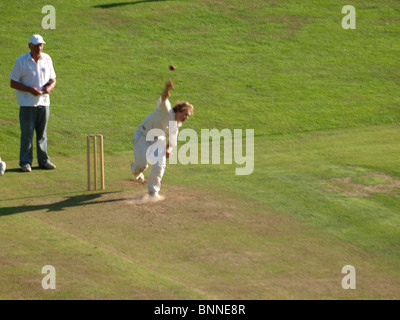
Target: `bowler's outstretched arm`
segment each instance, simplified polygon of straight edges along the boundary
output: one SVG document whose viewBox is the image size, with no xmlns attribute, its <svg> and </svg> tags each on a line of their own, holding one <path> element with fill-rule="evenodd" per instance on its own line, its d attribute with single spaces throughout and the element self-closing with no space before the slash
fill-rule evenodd
<svg viewBox="0 0 400 320">
<path fill-rule="evenodd" d="M 162 101 L 166 101 L 165 100 L 170 97 L 170 90 L 173 89 L 174 89 L 174 85 L 172 81 L 171 80 L 166 83 L 165 87 L 161 96 Z"/>
</svg>

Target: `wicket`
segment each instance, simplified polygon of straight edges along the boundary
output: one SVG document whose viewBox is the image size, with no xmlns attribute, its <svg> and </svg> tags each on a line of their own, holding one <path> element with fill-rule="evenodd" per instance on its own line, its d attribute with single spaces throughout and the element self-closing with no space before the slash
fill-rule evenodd
<svg viewBox="0 0 400 320">
<path fill-rule="evenodd" d="M 103 139 L 103 135 L 99 134 L 92 134 L 87 136 L 87 174 L 88 186 L 88 190 L 91 190 L 91 175 L 90 170 L 91 172 L 90 163 L 91 162 L 90 155 L 90 149 L 91 139 L 93 142 L 93 157 L 94 177 L 94 190 L 97 190 L 97 137 L 99 137 L 100 151 L 100 174 L 101 186 L 101 190 L 105 190 L 104 175 L 104 160 Z"/>
</svg>

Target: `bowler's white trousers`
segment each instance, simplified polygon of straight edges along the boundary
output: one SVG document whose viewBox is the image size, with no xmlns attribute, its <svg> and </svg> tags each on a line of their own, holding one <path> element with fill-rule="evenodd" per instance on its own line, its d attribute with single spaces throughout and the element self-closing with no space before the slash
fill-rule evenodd
<svg viewBox="0 0 400 320">
<path fill-rule="evenodd" d="M 145 131 L 140 128 L 136 130 L 133 139 L 133 151 L 135 160 L 131 167 L 132 173 L 135 179 L 144 171 L 148 168 L 147 151 L 150 146 L 155 142 L 153 141 L 146 141 L 146 135 Z M 150 173 L 148 177 L 148 192 L 152 195 L 160 191 L 162 177 L 163 177 L 166 165 L 166 157 L 164 154 L 163 157 L 159 157 L 160 160 L 153 164 Z"/>
</svg>

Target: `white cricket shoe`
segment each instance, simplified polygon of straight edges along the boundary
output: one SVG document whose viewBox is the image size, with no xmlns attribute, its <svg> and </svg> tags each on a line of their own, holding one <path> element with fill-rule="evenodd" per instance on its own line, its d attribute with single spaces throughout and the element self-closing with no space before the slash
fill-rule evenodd
<svg viewBox="0 0 400 320">
<path fill-rule="evenodd" d="M 134 161 L 131 165 L 131 172 L 134 177 L 134 180 L 140 183 L 144 183 L 145 179 L 143 172 L 136 176 L 135 177 L 135 172 L 134 167 L 135 169 L 135 164 Z"/>
<path fill-rule="evenodd" d="M 31 166 L 29 165 L 31 164 L 26 164 L 22 166 L 21 169 L 23 172 L 31 172 L 32 170 Z"/>
<path fill-rule="evenodd" d="M 148 198 L 150 202 L 156 202 L 161 201 L 165 199 L 165 197 L 158 194 L 160 193 L 157 192 L 155 193 L 150 193 L 148 194 Z"/>
<path fill-rule="evenodd" d="M 51 161 L 48 161 L 42 166 L 39 167 L 46 169 L 51 170 L 56 168 L 56 164 L 55 166 Z"/>
<path fill-rule="evenodd" d="M 141 173 L 135 178 L 135 182 L 136 181 L 140 183 L 144 183 L 145 179 L 144 175 L 145 174 Z"/>
<path fill-rule="evenodd" d="M 1 156 L 0 159 L 0 176 L 4 175 L 4 174 L 6 170 L 6 164 L 5 162 L 1 160 Z"/>
</svg>

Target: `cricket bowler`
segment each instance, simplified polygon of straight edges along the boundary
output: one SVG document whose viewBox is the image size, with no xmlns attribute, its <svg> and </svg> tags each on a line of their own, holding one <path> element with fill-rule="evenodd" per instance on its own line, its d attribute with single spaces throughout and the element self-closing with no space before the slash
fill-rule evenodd
<svg viewBox="0 0 400 320">
<path fill-rule="evenodd" d="M 156 201 L 163 200 L 163 197 L 159 195 L 161 185 L 161 181 L 166 167 L 166 158 L 170 156 L 171 147 L 176 146 L 179 127 L 193 114 L 194 108 L 189 102 L 179 102 L 172 108 L 169 100 L 170 92 L 174 87 L 173 81 L 168 81 L 165 85 L 165 87 L 154 111 L 148 115 L 136 130 L 133 139 L 133 151 L 135 160 L 131 167 L 131 171 L 136 181 L 143 183 L 145 179 L 143 173 L 147 168 L 149 164 L 148 154 L 152 152 L 151 148 L 157 140 L 165 138 L 166 147 L 163 154 L 157 158 L 160 160 L 153 164 L 148 177 L 148 194 L 151 201 Z M 164 136 L 157 136 L 153 139 L 148 137 L 149 131 L 158 132 L 152 129 L 158 129 L 163 131 Z M 169 137 L 171 131 L 174 137 Z M 159 148 L 156 153 L 163 149 Z"/>
</svg>

